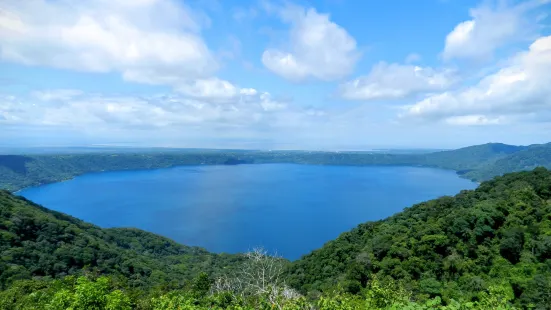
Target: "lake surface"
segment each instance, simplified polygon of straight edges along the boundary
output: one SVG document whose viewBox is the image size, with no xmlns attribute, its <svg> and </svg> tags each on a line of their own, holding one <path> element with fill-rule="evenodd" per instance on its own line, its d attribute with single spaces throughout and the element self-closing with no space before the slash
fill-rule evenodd
<svg viewBox="0 0 551 310">
<path fill-rule="evenodd" d="M 167 169 L 136 171 L 108 172 L 84 175 L 69 181 L 27 189 L 17 193 L 55 211 L 60 211 L 103 227 L 135 227 L 165 236 L 183 244 L 203 247 L 210 251 L 234 253 L 246 251 L 259 245 L 289 259 L 296 259 L 363 222 L 382 219 L 416 203 L 446 195 L 453 195 L 464 189 L 474 189 L 478 184 L 460 178 L 452 171 L 427 168 L 374 166 L 366 167 L 297 165 L 291 164 L 266 164 L 255 165 L 179 167 Z"/>
</svg>

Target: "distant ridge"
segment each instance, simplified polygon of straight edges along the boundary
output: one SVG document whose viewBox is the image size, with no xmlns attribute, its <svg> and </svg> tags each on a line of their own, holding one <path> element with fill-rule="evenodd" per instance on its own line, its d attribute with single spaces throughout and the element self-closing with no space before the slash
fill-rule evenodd
<svg viewBox="0 0 551 310">
<path fill-rule="evenodd" d="M 85 173 L 106 171 L 152 169 L 189 165 L 221 165 L 283 163 L 323 165 L 353 165 L 357 166 L 376 165 L 394 165 L 431 167 L 454 170 L 463 177 L 480 182 L 505 173 L 532 169 L 538 166 L 551 168 L 551 143 L 526 146 L 518 146 L 499 143 L 488 143 L 458 149 L 426 153 L 422 152 L 403 153 L 362 152 L 292 151 L 213 150 L 192 149 L 168 150 L 163 149 L 134 152 L 127 151 L 121 152 L 108 151 L 91 153 L 27 155 L 0 155 L 0 189 L 15 191 L 27 187 L 66 180 Z"/>
<path fill-rule="evenodd" d="M 474 179 L 485 180 L 489 179 L 489 178 L 507 173 L 534 169 L 539 166 L 551 168 L 551 143 L 545 144 L 536 144 L 525 147 L 523 147 L 517 151 L 509 153 L 508 156 L 498 159 L 490 165 L 485 166 L 465 174 L 466 177 Z"/>
</svg>

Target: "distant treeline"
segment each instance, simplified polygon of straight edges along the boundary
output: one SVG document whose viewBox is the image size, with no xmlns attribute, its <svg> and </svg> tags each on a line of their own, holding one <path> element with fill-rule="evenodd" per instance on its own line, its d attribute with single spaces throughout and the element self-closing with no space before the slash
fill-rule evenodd
<svg viewBox="0 0 551 310">
<path fill-rule="evenodd" d="M 235 150 L 223 151 L 193 150 L 164 152 L 160 151 L 141 153 L 100 153 L 49 155 L 0 155 L 0 189 L 15 191 L 26 187 L 61 181 L 92 172 L 165 168 L 188 165 L 226 165 L 276 163 L 287 163 L 321 165 L 395 165 L 433 167 L 454 170 L 463 177 L 476 181 L 483 181 L 505 173 L 532 169 L 538 166 L 551 168 L 551 144 L 525 146 L 516 146 L 493 143 L 434 153 L 396 154 L 356 152 L 319 152 L 297 151 L 243 151 Z"/>
</svg>

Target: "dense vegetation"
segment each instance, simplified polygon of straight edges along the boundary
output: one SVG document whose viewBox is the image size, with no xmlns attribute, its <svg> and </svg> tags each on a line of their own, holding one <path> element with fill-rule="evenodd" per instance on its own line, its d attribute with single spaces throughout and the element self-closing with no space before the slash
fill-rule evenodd
<svg viewBox="0 0 551 310">
<path fill-rule="evenodd" d="M 20 197 L 16 197 L 5 191 L 0 191 L 0 288 L 6 288 L 17 279 L 44 278 L 58 278 L 67 275 L 81 275 L 85 271 L 100 274 L 116 274 L 127 278 L 128 284 L 134 287 L 151 287 L 159 285 L 176 287 L 191 279 L 202 271 L 214 275 L 218 274 L 224 269 L 232 266 L 242 258 L 235 255 L 216 255 L 199 248 L 180 245 L 166 238 L 136 229 L 103 229 L 61 213 L 49 210 Z"/>
<path fill-rule="evenodd" d="M 466 173 L 466 177 L 474 179 L 486 179 L 490 176 L 496 176 L 511 172 L 530 170 L 540 166 L 551 168 L 551 143 L 541 145 L 534 145 L 510 154 L 509 156 L 502 158 L 496 160 L 493 164 L 480 167 L 479 169 Z"/>
<path fill-rule="evenodd" d="M 538 166 L 551 167 L 551 144 L 524 147 L 493 143 L 464 148 L 456 150 L 430 153 L 395 154 L 360 152 L 317 152 L 295 151 L 246 151 L 230 150 L 226 151 L 204 150 L 155 151 L 140 153 L 125 152 L 117 153 L 102 153 L 47 155 L 0 155 L 0 189 L 15 191 L 26 187 L 66 180 L 85 173 L 106 171 L 163 168 L 186 165 L 222 165 L 276 163 L 286 163 L 328 165 L 401 165 L 435 167 L 454 170 L 465 177 L 477 181 L 482 181 L 505 173 L 532 169 Z"/>
<path fill-rule="evenodd" d="M 215 255 L 200 249 L 182 246 L 161 237 L 134 229 L 102 229 L 63 214 L 51 211 L 4 191 L 0 192 L 0 293 L 0 309 L 321 309 L 528 309 L 551 309 L 551 172 L 542 167 L 532 171 L 509 174 L 481 184 L 478 189 L 418 204 L 385 220 L 363 224 L 297 261 L 291 263 L 257 251 L 244 255 Z"/>
<path fill-rule="evenodd" d="M 453 300 L 478 300 L 480 292 L 491 286 L 511 293 L 515 305 L 526 308 L 532 304 L 539 309 L 551 309 L 551 172 L 542 167 L 532 171 L 510 174 L 482 183 L 475 191 L 464 191 L 454 197 L 445 197 L 416 205 L 385 220 L 362 224 L 294 263 L 288 271 L 288 283 L 302 292 L 325 291 L 341 282 L 351 292 L 358 292 L 374 277 L 400 282 L 420 300 L 436 297 L 440 297 L 446 302 Z"/>
<path fill-rule="evenodd" d="M 104 153 L 82 154 L 42 155 L 29 156 L 17 155 L 0 155 L 0 188 L 12 191 L 31 186 L 66 180 L 85 173 L 106 171 L 163 168 L 186 165 L 200 165 L 207 164 L 211 165 L 224 164 L 229 160 L 235 158 L 234 153 L 196 152 L 186 152 L 178 153 L 170 152 L 168 153 L 126 153 L 116 154 Z"/>
</svg>

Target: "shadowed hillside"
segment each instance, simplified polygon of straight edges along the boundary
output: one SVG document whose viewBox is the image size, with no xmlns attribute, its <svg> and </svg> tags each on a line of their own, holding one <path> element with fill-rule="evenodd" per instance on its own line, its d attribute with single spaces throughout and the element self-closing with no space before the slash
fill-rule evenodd
<svg viewBox="0 0 551 310">
<path fill-rule="evenodd" d="M 46 209 L 23 198 L 15 196 L 5 191 L 0 191 L 0 252 L 2 256 L 0 262 L 0 287 L 4 288 L 17 279 L 26 279 L 38 277 L 56 278 L 73 274 L 82 274 L 83 269 L 100 274 L 119 274 L 131 280 L 133 286 L 148 286 L 178 284 L 191 279 L 201 271 L 216 275 L 224 268 L 239 260 L 239 256 L 227 255 L 216 255 L 199 248 L 180 245 L 164 237 L 136 229 L 102 229 L 67 215 Z"/>
</svg>

